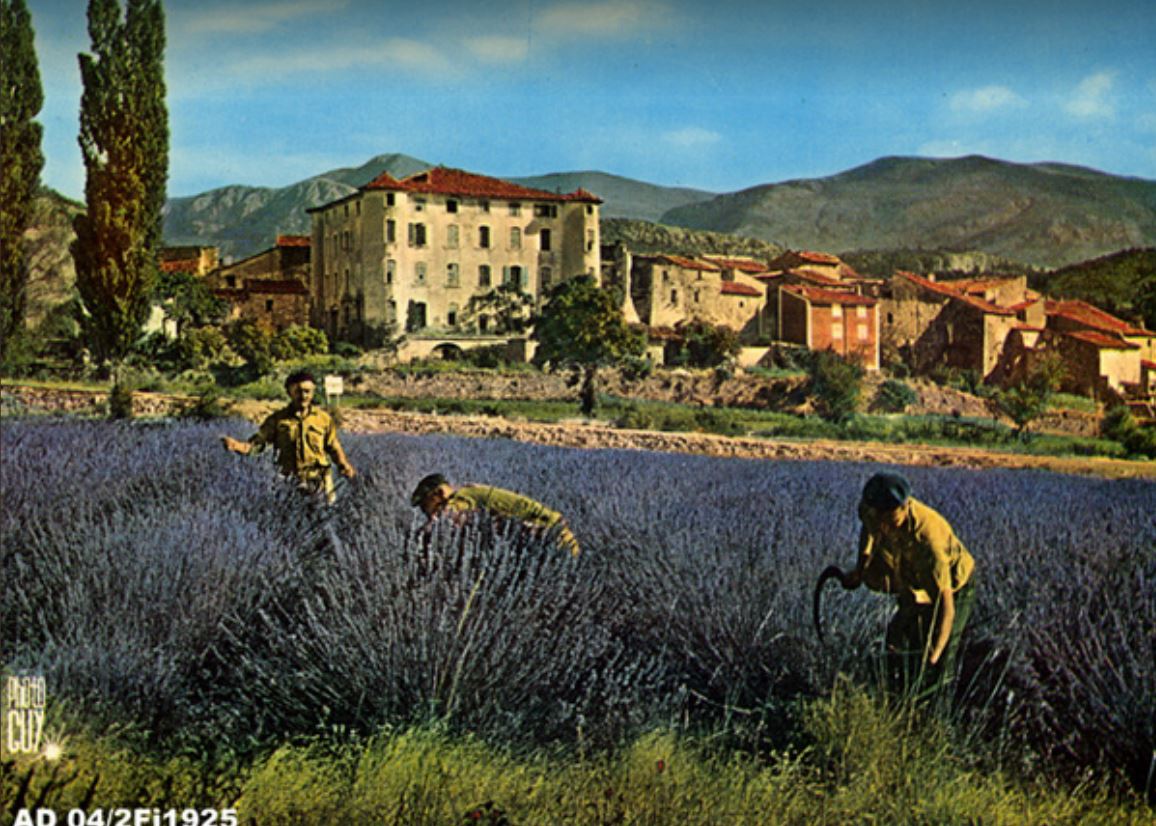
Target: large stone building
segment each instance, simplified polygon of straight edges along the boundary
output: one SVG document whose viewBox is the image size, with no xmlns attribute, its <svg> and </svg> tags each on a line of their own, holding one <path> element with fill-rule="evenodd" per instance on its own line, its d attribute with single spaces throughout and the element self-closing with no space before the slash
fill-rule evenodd
<svg viewBox="0 0 1156 826">
<path fill-rule="evenodd" d="M 539 302 L 552 285 L 579 275 L 600 276 L 599 198 L 581 189 L 567 194 L 553 193 L 455 169 L 436 167 L 399 180 L 385 173 L 344 198 L 310 210 L 313 220 L 310 289 L 313 322 L 332 338 L 372 345 L 392 331 L 423 337 L 477 335 L 493 332 L 495 319 L 485 314 L 474 317 L 467 313 L 471 300 L 504 285 L 516 286 Z"/>
</svg>

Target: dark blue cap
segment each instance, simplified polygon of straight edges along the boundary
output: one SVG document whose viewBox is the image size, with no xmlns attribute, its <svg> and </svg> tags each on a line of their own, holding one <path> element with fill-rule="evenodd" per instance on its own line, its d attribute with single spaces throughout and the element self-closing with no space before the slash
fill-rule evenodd
<svg viewBox="0 0 1156 826">
<path fill-rule="evenodd" d="M 872 508 L 879 511 L 890 511 L 904 504 L 910 495 L 911 487 L 907 479 L 896 473 L 882 472 L 874 475 L 868 480 L 863 489 L 862 498 L 863 503 Z"/>
</svg>

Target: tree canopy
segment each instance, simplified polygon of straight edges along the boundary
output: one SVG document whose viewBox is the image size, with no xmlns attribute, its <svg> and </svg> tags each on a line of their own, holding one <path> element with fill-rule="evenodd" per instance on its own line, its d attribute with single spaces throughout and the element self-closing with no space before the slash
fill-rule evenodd
<svg viewBox="0 0 1156 826">
<path fill-rule="evenodd" d="M 592 414 L 596 405 L 596 374 L 599 367 L 611 365 L 642 356 L 645 352 L 646 341 L 643 333 L 630 327 L 625 321 L 618 296 L 614 292 L 599 287 L 590 276 L 580 276 L 562 282 L 550 292 L 547 303 L 536 320 L 533 337 L 539 343 L 534 358 L 536 364 L 558 367 L 575 366 L 583 368 L 584 376 L 581 392 L 582 412 L 588 415 Z"/>
<path fill-rule="evenodd" d="M 118 0 L 89 0 L 88 26 L 93 52 L 79 56 L 82 84 L 79 141 L 86 170 L 86 213 L 75 219 L 76 238 L 72 250 L 77 272 L 77 286 L 86 311 L 83 322 L 89 344 L 99 361 L 122 359 L 133 346 L 148 315 L 157 275 L 168 164 L 169 135 L 163 68 L 165 37 L 163 8 L 159 0 L 128 0 L 123 15 Z"/>
<path fill-rule="evenodd" d="M 43 128 L 35 119 L 43 104 L 43 93 L 30 16 L 24 0 L 0 0 L 0 52 L 3 56 L 3 71 L 0 75 L 0 353 L 7 353 L 7 342 L 22 329 L 25 316 L 29 271 L 23 236 L 31 221 L 34 200 L 44 162 L 41 144 Z"/>
</svg>

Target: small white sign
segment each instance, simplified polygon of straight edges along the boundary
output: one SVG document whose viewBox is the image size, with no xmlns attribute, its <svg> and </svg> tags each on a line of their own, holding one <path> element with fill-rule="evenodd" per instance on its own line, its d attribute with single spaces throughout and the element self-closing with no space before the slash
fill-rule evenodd
<svg viewBox="0 0 1156 826">
<path fill-rule="evenodd" d="M 343 378 L 339 375 L 326 375 L 324 378 L 324 390 L 326 398 L 343 395 Z"/>
</svg>

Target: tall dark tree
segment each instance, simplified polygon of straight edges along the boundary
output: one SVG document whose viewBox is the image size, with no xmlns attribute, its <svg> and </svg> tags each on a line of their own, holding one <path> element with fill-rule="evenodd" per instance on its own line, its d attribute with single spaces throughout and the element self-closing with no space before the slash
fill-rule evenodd
<svg viewBox="0 0 1156 826">
<path fill-rule="evenodd" d="M 88 27 L 93 53 L 79 55 L 82 83 L 79 142 L 86 168 L 86 213 L 75 220 L 76 238 L 72 250 L 77 272 L 77 285 L 86 313 L 83 320 L 87 340 L 97 360 L 117 362 L 130 351 L 147 317 L 157 275 L 168 165 L 169 134 L 163 70 L 165 39 L 163 6 L 159 0 L 127 0 L 123 15 L 119 0 L 89 0 Z"/>
<path fill-rule="evenodd" d="M 24 0 L 0 0 L 0 53 L 3 69 L 0 73 L 0 354 L 7 352 L 9 340 L 20 331 L 24 322 L 29 271 L 23 236 L 30 223 L 33 203 L 44 162 L 41 146 L 43 128 L 35 119 L 43 104 L 43 94 L 30 16 Z"/>
</svg>

